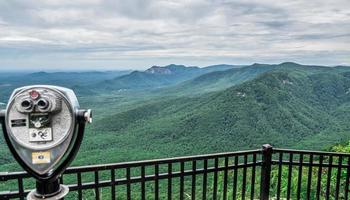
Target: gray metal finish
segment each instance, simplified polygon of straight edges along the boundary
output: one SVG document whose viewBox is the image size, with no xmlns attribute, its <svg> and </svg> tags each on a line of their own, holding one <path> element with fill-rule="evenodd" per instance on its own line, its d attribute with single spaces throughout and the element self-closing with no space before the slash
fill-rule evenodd
<svg viewBox="0 0 350 200">
<path fill-rule="evenodd" d="M 60 200 L 64 198 L 69 192 L 69 187 L 64 185 L 60 185 L 60 192 L 52 197 L 44 197 L 46 198 L 41 197 L 37 197 L 36 194 L 36 190 L 32 190 L 27 196 L 27 200 L 44 200 L 42 199 L 49 200 Z"/>
<path fill-rule="evenodd" d="M 79 104 L 73 91 L 65 88 L 50 86 L 38 86 L 22 87 L 14 91 L 7 106 L 6 119 L 6 126 L 8 130 L 10 140 L 23 161 L 35 171 L 39 174 L 44 174 L 48 173 L 53 169 L 55 165 L 59 163 L 64 154 L 68 149 L 73 137 L 75 122 L 75 114 L 79 108 Z M 33 91 L 38 93 L 41 97 L 35 98 L 30 96 Z"/>
</svg>

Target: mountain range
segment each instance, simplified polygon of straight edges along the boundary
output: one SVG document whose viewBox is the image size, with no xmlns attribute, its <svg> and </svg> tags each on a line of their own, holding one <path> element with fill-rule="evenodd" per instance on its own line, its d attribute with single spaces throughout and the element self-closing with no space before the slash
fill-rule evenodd
<svg viewBox="0 0 350 200">
<path fill-rule="evenodd" d="M 350 114 L 350 68 L 345 66 L 331 67 L 305 65 L 289 62 L 278 64 L 255 64 L 247 66 L 223 65 L 211 66 L 203 68 L 178 65 L 169 65 L 164 67 L 154 66 L 144 71 L 135 71 L 124 74 L 100 75 L 89 83 L 59 79 L 49 79 L 49 84 L 76 85 L 82 106 L 93 108 L 96 120 L 88 129 L 79 155 L 75 163 L 76 165 L 104 163 L 174 156 L 258 148 L 266 142 L 278 147 L 285 147 L 320 150 L 328 149 L 339 143 L 346 143 L 350 138 L 350 128 L 348 121 Z M 41 78 L 50 75 L 38 73 L 28 76 Z M 12 162 L 4 158 L 0 162 L 5 165 Z M 0 153 L 4 155 L 9 152 L 5 149 L 0 147 Z M 15 80 L 8 82 L 1 80 L 2 84 L 14 84 Z M 77 74 L 78 80 L 82 80 L 85 75 Z M 20 80 L 21 85 L 26 80 Z"/>
<path fill-rule="evenodd" d="M 143 89 L 152 89 L 164 87 L 176 84 L 196 77 L 204 74 L 216 71 L 224 71 L 228 69 L 240 67 L 242 66 L 226 65 L 215 65 L 202 68 L 196 67 L 187 67 L 183 65 L 178 65 L 172 64 L 162 67 L 154 66 L 144 71 L 134 71 L 129 74 L 115 78 L 111 80 L 107 80 L 103 82 L 97 84 L 99 89 L 114 90 L 118 90 Z"/>
<path fill-rule="evenodd" d="M 99 141 L 93 145 L 98 149 L 112 148 L 116 152 L 142 148 L 159 156 L 163 155 L 172 156 L 179 154 L 205 153 L 254 148 L 258 148 L 261 144 L 268 143 L 281 147 L 299 147 L 311 149 L 324 149 L 336 144 L 350 139 L 350 133 L 349 126 L 345 119 L 350 118 L 350 79 L 349 72 L 344 72 L 344 69 L 313 66 L 304 66 L 289 63 L 269 67 L 270 71 L 263 72 L 255 78 L 238 85 L 216 92 L 212 92 L 193 97 L 186 96 L 156 101 L 142 105 L 138 107 L 106 117 L 96 122 L 94 141 Z M 101 143 L 98 138 L 103 136 L 109 138 Z M 264 67 L 255 65 L 247 68 Z M 111 145 L 112 140 L 116 148 Z"/>
</svg>

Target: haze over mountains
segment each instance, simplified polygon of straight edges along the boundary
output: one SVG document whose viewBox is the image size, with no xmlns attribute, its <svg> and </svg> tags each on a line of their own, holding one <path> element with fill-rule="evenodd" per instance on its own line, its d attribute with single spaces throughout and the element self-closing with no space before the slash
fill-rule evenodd
<svg viewBox="0 0 350 200">
<path fill-rule="evenodd" d="M 276 146 L 324 150 L 336 144 L 350 141 L 350 127 L 347 122 L 350 116 L 350 68 L 344 66 L 334 67 L 308 66 L 290 62 L 272 65 L 266 64 L 255 64 L 247 66 L 219 65 L 200 68 L 173 64 L 164 67 L 154 66 L 144 71 L 122 72 L 47 73 L 22 74 L 6 78 L 0 78 L 1 102 L 5 102 L 12 88 L 22 85 L 33 84 L 54 84 L 76 89 L 83 107 L 93 107 L 96 121 L 89 129 L 75 164 L 83 164 L 102 163 L 151 158 L 256 148 L 265 143 L 270 143 Z M 13 161 L 4 158 L 0 164 L 8 164 Z M 6 154 L 8 149 L 1 147 L 0 153 Z"/>
<path fill-rule="evenodd" d="M 154 66 L 144 71 L 134 71 L 129 74 L 110 80 L 104 82 L 99 84 L 101 88 L 114 90 L 119 89 L 131 89 L 158 88 L 173 85 L 193 78 L 204 74 L 216 71 L 222 71 L 233 68 L 239 67 L 241 66 L 225 65 L 218 65 L 210 66 L 202 68 L 196 67 L 187 67 L 183 65 L 178 65 L 172 64 L 165 67 Z"/>
</svg>

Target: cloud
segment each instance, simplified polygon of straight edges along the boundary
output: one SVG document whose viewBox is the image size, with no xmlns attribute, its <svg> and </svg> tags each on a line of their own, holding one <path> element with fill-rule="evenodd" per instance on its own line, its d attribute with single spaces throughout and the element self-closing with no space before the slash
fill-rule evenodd
<svg viewBox="0 0 350 200">
<path fill-rule="evenodd" d="M 207 65 L 217 63 L 230 63 L 234 64 L 260 62 L 274 62 L 293 61 L 312 64 L 334 65 L 339 64 L 349 64 L 350 22 L 350 2 L 346 0 L 305 1 L 301 0 L 289 1 L 255 0 L 251 1 L 237 0 L 233 1 L 225 0 L 133 0 L 127 1 L 113 0 L 14 0 L 12 1 L 0 1 L 0 67 L 4 68 L 8 67 L 27 68 L 43 67 L 60 68 L 64 67 L 89 68 L 101 67 L 108 68 L 144 68 L 155 64 L 182 63 L 192 65 Z"/>
</svg>

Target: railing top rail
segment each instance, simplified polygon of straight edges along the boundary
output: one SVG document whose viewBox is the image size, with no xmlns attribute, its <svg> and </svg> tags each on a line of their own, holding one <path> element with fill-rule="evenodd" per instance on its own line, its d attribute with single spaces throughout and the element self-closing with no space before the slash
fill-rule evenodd
<svg viewBox="0 0 350 200">
<path fill-rule="evenodd" d="M 159 164 L 164 164 L 182 162 L 190 161 L 195 160 L 201 160 L 218 158 L 223 157 L 227 157 L 244 155 L 248 155 L 262 152 L 259 148 L 258 150 L 253 150 L 241 151 L 231 152 L 217 153 L 200 155 L 190 156 L 175 157 L 171 158 L 157 159 L 137 161 L 133 161 L 117 163 L 103 164 L 96 165 L 80 166 L 72 167 L 68 168 L 64 173 L 65 174 L 78 173 L 95 171 L 115 169 L 122 168 L 135 167 L 152 165 Z M 15 179 L 21 177 L 25 178 L 30 176 L 24 171 L 22 172 L 6 172 L 0 173 L 0 180 Z"/>
<path fill-rule="evenodd" d="M 321 151 L 305 150 L 301 150 L 287 149 L 275 148 L 273 149 L 274 153 L 280 153 L 278 152 L 285 153 L 302 154 L 322 155 L 331 156 L 337 156 L 350 157 L 350 153 L 346 153 L 332 152 Z"/>
<path fill-rule="evenodd" d="M 166 164 L 170 163 L 183 162 L 195 160 L 200 160 L 211 159 L 221 157 L 229 157 L 234 156 L 247 155 L 256 153 L 260 153 L 262 151 L 260 149 L 256 150 L 251 150 L 243 151 L 229 152 L 219 153 L 209 154 L 190 156 L 175 157 L 171 158 L 159 159 L 146 160 L 138 161 L 123 162 L 119 163 L 115 163 L 100 165 L 81 166 L 68 168 L 65 173 L 72 173 L 88 171 L 99 170 L 104 170 L 121 168 L 134 167 L 151 165 L 160 164 Z"/>
</svg>

